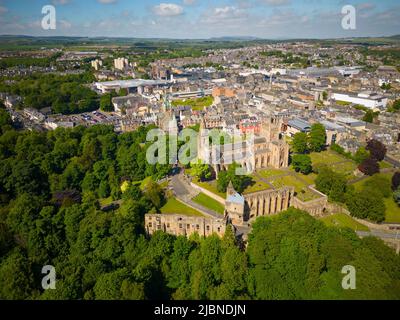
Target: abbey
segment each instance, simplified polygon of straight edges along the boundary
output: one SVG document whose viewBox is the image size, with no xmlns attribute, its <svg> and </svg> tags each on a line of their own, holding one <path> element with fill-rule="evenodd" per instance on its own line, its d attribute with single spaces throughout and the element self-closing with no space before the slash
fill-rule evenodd
<svg viewBox="0 0 400 320">
<path fill-rule="evenodd" d="M 225 144 L 223 146 L 217 145 L 210 145 L 209 141 L 210 137 L 204 119 L 201 123 L 200 128 L 200 133 L 198 139 L 198 155 L 201 160 L 212 165 L 217 175 L 222 170 L 226 170 L 229 165 L 235 162 L 241 165 L 247 172 L 251 172 L 256 169 L 273 168 L 279 169 L 288 167 L 289 163 L 289 145 L 284 141 L 280 135 L 283 121 L 281 117 L 273 116 L 264 119 L 260 132 L 252 141 L 246 140 Z"/>
</svg>

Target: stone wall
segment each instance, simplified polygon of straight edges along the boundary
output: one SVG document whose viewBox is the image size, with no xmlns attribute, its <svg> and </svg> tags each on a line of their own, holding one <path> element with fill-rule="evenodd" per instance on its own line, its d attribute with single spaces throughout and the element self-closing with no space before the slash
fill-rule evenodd
<svg viewBox="0 0 400 320">
<path fill-rule="evenodd" d="M 294 187 L 286 187 L 278 190 L 267 190 L 251 193 L 244 196 L 248 212 L 247 213 L 247 220 L 251 221 L 255 219 L 260 216 L 266 216 L 276 214 L 286 210 L 291 206 L 292 201 L 294 194 Z"/>
<path fill-rule="evenodd" d="M 292 205 L 296 208 L 302 210 L 306 211 L 311 215 L 317 217 L 323 216 L 327 207 L 328 203 L 328 197 L 324 194 L 320 192 L 312 187 L 309 187 L 310 190 L 320 196 L 319 198 L 310 201 L 304 202 L 299 199 L 300 198 L 294 197 Z"/>
<path fill-rule="evenodd" d="M 221 219 L 192 216 L 188 216 L 173 214 L 145 214 L 145 227 L 147 234 L 151 235 L 157 231 L 162 231 L 177 236 L 189 236 L 197 232 L 201 236 L 206 237 L 211 235 L 214 233 L 221 237 L 224 235 L 226 229 L 227 223 L 226 219 L 222 218 Z"/>
</svg>

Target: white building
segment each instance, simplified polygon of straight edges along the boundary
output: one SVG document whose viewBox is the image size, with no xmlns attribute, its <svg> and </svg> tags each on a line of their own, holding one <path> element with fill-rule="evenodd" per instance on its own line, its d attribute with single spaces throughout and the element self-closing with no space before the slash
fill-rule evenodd
<svg viewBox="0 0 400 320">
<path fill-rule="evenodd" d="M 100 60 L 96 59 L 96 60 L 91 61 L 91 66 L 97 71 L 99 70 L 102 65 L 103 67 L 103 62 Z"/>
<path fill-rule="evenodd" d="M 129 65 L 129 63 L 128 59 L 124 58 L 119 58 L 114 60 L 114 65 L 115 69 L 122 70 L 122 71 L 126 69 Z"/>
<path fill-rule="evenodd" d="M 385 97 L 376 93 L 368 92 L 362 92 L 357 95 L 353 95 L 346 93 L 333 93 L 331 98 L 337 101 L 341 101 L 361 105 L 370 109 L 385 109 L 389 100 Z"/>
</svg>

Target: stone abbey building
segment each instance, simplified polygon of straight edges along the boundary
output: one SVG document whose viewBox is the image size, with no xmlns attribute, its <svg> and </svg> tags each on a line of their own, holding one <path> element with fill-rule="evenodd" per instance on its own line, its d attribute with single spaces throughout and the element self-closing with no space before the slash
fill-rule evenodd
<svg viewBox="0 0 400 320">
<path fill-rule="evenodd" d="M 288 167 L 289 163 L 289 146 L 282 138 L 280 134 L 283 123 L 282 118 L 275 116 L 264 119 L 261 129 L 259 134 L 254 136 L 252 141 L 247 140 L 220 145 L 210 145 L 210 132 L 207 130 L 205 121 L 201 121 L 198 143 L 198 157 L 206 163 L 210 163 L 213 167 L 217 175 L 221 170 L 226 170 L 229 165 L 235 162 L 241 165 L 247 172 L 251 172 L 256 169 L 273 168 L 279 169 Z"/>
</svg>

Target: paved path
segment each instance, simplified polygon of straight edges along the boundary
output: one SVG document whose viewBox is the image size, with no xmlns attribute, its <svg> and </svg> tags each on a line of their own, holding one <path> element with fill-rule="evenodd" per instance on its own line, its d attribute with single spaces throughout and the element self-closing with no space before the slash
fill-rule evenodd
<svg viewBox="0 0 400 320">
<path fill-rule="evenodd" d="M 195 195 L 199 193 L 198 191 L 191 187 L 188 183 L 184 181 L 183 175 L 176 175 L 171 178 L 171 181 L 176 198 L 189 206 L 194 208 L 204 214 L 211 217 L 220 219 L 224 216 L 199 204 L 193 201 L 192 199 Z"/>
<path fill-rule="evenodd" d="M 383 239 L 388 239 L 399 240 L 400 242 L 400 233 L 392 233 L 375 230 L 373 230 L 369 232 L 363 231 L 357 231 L 356 233 L 360 236 L 362 237 L 373 236 Z"/>
</svg>

